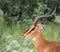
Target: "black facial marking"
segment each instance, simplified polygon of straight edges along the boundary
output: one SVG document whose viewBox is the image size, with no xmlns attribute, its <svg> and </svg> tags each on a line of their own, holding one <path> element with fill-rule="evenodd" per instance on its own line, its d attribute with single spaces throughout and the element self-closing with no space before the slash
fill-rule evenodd
<svg viewBox="0 0 60 52">
<path fill-rule="evenodd" d="M 35 29 L 35 28 L 36 27 L 32 28 L 29 32 L 29 33 Z"/>
<path fill-rule="evenodd" d="M 35 29 L 35 28 L 36 27 L 32 28 L 29 32 L 29 33 Z M 28 31 L 30 29 L 27 29 L 24 33 Z"/>
</svg>

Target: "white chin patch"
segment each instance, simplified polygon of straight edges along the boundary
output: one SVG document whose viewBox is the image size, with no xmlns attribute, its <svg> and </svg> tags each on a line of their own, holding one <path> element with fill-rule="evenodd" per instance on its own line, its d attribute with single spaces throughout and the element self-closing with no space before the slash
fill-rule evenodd
<svg viewBox="0 0 60 52">
<path fill-rule="evenodd" d="M 37 38 L 33 38 L 33 41 L 37 40 L 35 39 Z"/>
</svg>

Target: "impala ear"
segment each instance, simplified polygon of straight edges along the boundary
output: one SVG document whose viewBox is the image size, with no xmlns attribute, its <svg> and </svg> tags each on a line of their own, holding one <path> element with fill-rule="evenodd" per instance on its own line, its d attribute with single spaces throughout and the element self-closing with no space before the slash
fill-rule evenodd
<svg viewBox="0 0 60 52">
<path fill-rule="evenodd" d="M 40 28 L 37 29 L 42 29 L 47 26 L 44 24 L 39 24 Z"/>
<path fill-rule="evenodd" d="M 41 26 L 42 29 L 47 26 L 45 24 L 41 24 L 42 28 Z"/>
</svg>

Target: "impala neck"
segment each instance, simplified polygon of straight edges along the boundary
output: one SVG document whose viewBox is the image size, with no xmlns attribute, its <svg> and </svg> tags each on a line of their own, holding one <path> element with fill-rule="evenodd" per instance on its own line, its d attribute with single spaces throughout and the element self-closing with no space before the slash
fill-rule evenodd
<svg viewBox="0 0 60 52">
<path fill-rule="evenodd" d="M 41 30 L 40 32 L 36 32 L 36 37 L 34 38 L 35 40 L 34 41 L 35 47 L 37 45 L 38 46 L 42 46 L 46 45 L 47 39 L 46 41 L 43 35 L 43 32 Z"/>
</svg>

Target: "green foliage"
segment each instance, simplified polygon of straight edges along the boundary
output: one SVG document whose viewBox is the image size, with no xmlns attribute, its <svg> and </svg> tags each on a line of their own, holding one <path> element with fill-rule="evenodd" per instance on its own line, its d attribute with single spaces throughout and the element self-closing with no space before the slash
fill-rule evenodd
<svg viewBox="0 0 60 52">
<path fill-rule="evenodd" d="M 35 7 L 33 16 L 36 17 L 34 16 L 39 16 L 44 14 L 45 9 L 47 9 L 47 5 L 42 3 L 38 3 L 38 8 L 36 8 Z"/>
<path fill-rule="evenodd" d="M 13 51 L 18 52 L 35 52 L 35 51 L 32 39 L 23 39 L 22 36 L 26 29 L 27 30 L 29 27 L 30 29 L 30 24 L 27 24 L 27 22 L 23 24 L 21 24 L 17 23 L 16 25 L 12 25 L 12 27 L 8 27 L 2 22 L 4 21 L 2 17 L 0 17 L 0 51 L 3 52 L 15 52 Z M 59 29 L 60 25 L 60 19 L 59 21 L 60 17 L 59 19 L 60 15 L 59 17 L 58 15 L 55 21 L 56 22 L 52 22 L 48 24 L 47 25 L 43 30 L 45 38 L 50 41 L 55 41 L 60 42 L 60 27 Z"/>
<path fill-rule="evenodd" d="M 32 25 L 34 17 L 39 16 L 44 14 L 44 10 L 48 8 L 51 9 L 53 9 L 57 4 L 57 10 L 58 14 L 60 11 L 60 7 L 59 9 L 60 5 L 60 0 L 49 0 L 51 1 L 47 0 L 26 0 L 28 1 L 24 0 L 0 0 L 0 52 L 35 52 L 34 45 L 33 46 L 33 41 L 30 39 L 26 39 L 25 41 L 22 37 L 22 35 L 26 29 L 27 30 L 30 26 L 31 25 Z M 59 23 L 60 25 L 60 17 L 59 19 L 60 15 L 59 17 L 58 15 L 55 21 L 56 22 L 53 22 L 49 23 L 45 29 L 42 31 L 44 31 L 44 35 L 46 38 L 47 39 L 51 41 L 54 40 L 55 41 L 59 41 L 60 43 L 60 34 L 59 36 L 60 32 L 60 28 L 57 27 L 60 27 Z M 45 22 L 44 19 L 43 21 Z"/>
<path fill-rule="evenodd" d="M 18 22 L 21 23 L 25 22 L 24 21 L 25 19 L 25 21 L 31 19 L 31 20 L 35 18 L 33 17 L 37 17 L 36 16 L 44 14 L 44 10 L 47 8 L 53 9 L 57 4 L 57 10 L 58 14 L 60 10 L 59 11 L 59 7 L 60 5 L 59 0 L 49 0 L 51 1 L 47 0 L 26 0 L 28 1 L 24 0 L 0 0 L 0 8 L 3 12 L 4 16 L 3 14 L 4 18 L 4 19 L 7 25 L 11 24 L 9 25 L 11 25 Z M 27 22 L 28 22 L 29 21 L 27 21 Z"/>
</svg>

